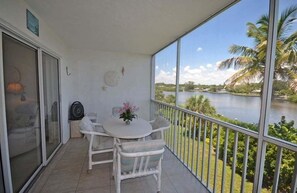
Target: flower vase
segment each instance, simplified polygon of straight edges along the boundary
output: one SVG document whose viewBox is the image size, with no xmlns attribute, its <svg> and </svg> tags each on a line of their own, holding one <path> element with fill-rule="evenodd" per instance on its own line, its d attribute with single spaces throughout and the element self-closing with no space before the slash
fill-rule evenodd
<svg viewBox="0 0 297 193">
<path fill-rule="evenodd" d="M 130 120 L 127 120 L 125 121 L 126 125 L 130 125 Z"/>
</svg>

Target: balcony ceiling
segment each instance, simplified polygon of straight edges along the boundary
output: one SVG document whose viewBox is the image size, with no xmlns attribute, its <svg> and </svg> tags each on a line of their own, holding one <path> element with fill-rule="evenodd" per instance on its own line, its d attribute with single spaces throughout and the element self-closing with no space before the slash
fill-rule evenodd
<svg viewBox="0 0 297 193">
<path fill-rule="evenodd" d="M 152 54 L 176 39 L 208 18 L 237 0 L 139 0 L 44 0 L 25 0 L 45 21 L 70 48 L 103 50 L 108 51 L 148 54 Z"/>
</svg>

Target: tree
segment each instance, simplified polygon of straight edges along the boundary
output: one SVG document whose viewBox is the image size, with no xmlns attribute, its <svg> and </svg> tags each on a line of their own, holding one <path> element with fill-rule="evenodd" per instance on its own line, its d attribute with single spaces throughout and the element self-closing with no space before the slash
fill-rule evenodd
<svg viewBox="0 0 297 193">
<path fill-rule="evenodd" d="M 171 95 L 167 95 L 165 98 L 164 102 L 165 102 L 171 105 L 175 105 L 175 101 L 176 99 L 174 95 L 170 94 Z"/>
<path fill-rule="evenodd" d="M 184 84 L 185 85 L 184 88 L 185 91 L 190 91 L 194 90 L 195 86 L 193 81 L 189 81 Z"/>
<path fill-rule="evenodd" d="M 216 114 L 216 110 L 215 109 L 211 104 L 208 98 L 207 98 L 202 95 L 196 95 L 194 96 L 193 96 L 188 99 L 187 100 L 185 104 L 185 108 L 190 110 L 196 112 L 207 115 L 214 115 Z"/>
<path fill-rule="evenodd" d="M 164 101 L 165 96 L 163 92 L 160 88 L 161 87 L 156 87 L 155 92 L 155 99 L 160 101 Z"/>
<path fill-rule="evenodd" d="M 226 69 L 230 68 L 239 69 L 236 73 L 226 80 L 226 84 L 233 86 L 239 83 L 248 82 L 251 80 L 258 80 L 263 83 L 265 65 L 268 33 L 269 17 L 268 15 L 263 15 L 257 22 L 256 24 L 252 23 L 247 23 L 248 28 L 247 33 L 247 37 L 254 39 L 255 46 L 251 47 L 236 45 L 232 45 L 228 51 L 232 54 L 240 55 L 225 60 L 220 63 L 219 69 Z M 297 13 L 297 6 L 291 6 L 282 12 L 281 16 L 278 21 L 277 30 L 277 37 L 275 61 L 274 80 L 282 80 L 290 82 L 290 86 L 297 91 L 297 31 L 289 33 L 292 26 L 297 19 L 296 15 Z"/>
</svg>

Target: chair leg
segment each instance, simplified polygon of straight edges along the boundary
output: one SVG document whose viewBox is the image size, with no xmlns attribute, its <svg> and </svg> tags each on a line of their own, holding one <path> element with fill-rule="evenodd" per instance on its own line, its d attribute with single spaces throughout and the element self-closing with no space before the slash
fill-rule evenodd
<svg viewBox="0 0 297 193">
<path fill-rule="evenodd" d="M 157 176 L 157 192 L 160 192 L 161 190 L 161 173 L 158 173 Z"/>
<path fill-rule="evenodd" d="M 117 154 L 116 149 L 116 145 L 115 147 L 116 142 L 116 138 L 114 138 L 113 151 L 113 168 L 112 175 L 115 176 L 116 175 L 115 172 L 116 158 L 116 152 Z"/>
<path fill-rule="evenodd" d="M 161 190 L 161 175 L 162 171 L 161 166 L 161 161 L 159 161 L 158 168 L 159 172 L 158 170 L 157 179 L 157 192 L 160 192 Z"/>
<path fill-rule="evenodd" d="M 116 177 L 116 193 L 120 193 L 121 192 L 120 188 L 121 184 L 121 180 L 119 180 L 119 177 Z"/>
<path fill-rule="evenodd" d="M 88 169 L 91 170 L 92 170 L 92 155 L 90 151 L 89 154 L 89 164 L 87 165 L 89 165 Z"/>
</svg>

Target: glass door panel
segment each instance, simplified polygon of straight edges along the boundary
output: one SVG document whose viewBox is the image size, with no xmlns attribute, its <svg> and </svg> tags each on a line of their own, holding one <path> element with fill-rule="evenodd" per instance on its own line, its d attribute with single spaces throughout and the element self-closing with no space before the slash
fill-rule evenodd
<svg viewBox="0 0 297 193">
<path fill-rule="evenodd" d="M 3 59 L 4 77 L 5 95 L 6 115 L 9 151 L 13 189 L 15 192 L 19 191 L 41 164 L 42 160 L 41 149 L 40 118 L 39 105 L 39 92 L 38 71 L 37 50 L 3 33 Z"/>
<path fill-rule="evenodd" d="M 60 129 L 59 108 L 60 101 L 59 100 L 59 80 L 58 59 L 55 58 L 43 52 L 42 56 L 43 72 L 44 97 L 45 124 L 46 142 L 46 147 L 47 159 L 49 157 L 60 143 L 61 141 Z"/>
</svg>

